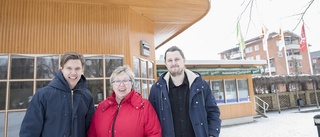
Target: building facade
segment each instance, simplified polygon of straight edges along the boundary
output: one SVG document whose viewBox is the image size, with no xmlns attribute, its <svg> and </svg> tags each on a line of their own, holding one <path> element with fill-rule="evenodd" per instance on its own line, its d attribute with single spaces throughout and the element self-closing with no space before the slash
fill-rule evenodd
<svg viewBox="0 0 320 137">
<path fill-rule="evenodd" d="M 310 56 L 312 61 L 312 65 L 313 73 L 316 74 L 320 74 L 320 51 L 313 51 L 315 52 L 310 52 Z"/>
<path fill-rule="evenodd" d="M 69 51 L 73 51 L 83 54 L 86 60 L 84 75 L 87 77 L 88 87 L 92 93 L 96 105 L 111 93 L 109 80 L 111 72 L 117 67 L 121 65 L 127 65 L 131 67 L 135 74 L 135 87 L 146 99 L 149 94 L 149 88 L 156 79 L 155 50 L 159 47 L 185 30 L 198 21 L 207 14 L 210 8 L 210 0 L 136 0 L 132 1 L 124 0 L 12 0 L 0 0 L 0 137 L 17 137 L 20 129 L 20 124 L 24 116 L 29 101 L 37 89 L 47 85 L 59 69 L 59 64 L 61 55 Z"/>
<path fill-rule="evenodd" d="M 220 53 L 220 58 L 223 60 L 242 60 L 240 59 L 249 60 L 265 60 L 269 59 L 270 68 L 267 64 L 261 68 L 264 75 L 269 75 L 269 70 L 271 75 L 287 75 L 308 74 L 312 74 L 312 70 L 310 66 L 310 58 L 307 51 L 302 52 L 299 45 L 300 37 L 297 35 L 289 31 L 284 32 L 285 47 L 280 49 L 279 48 L 279 44 L 281 36 L 277 33 L 274 32 L 269 34 L 267 40 L 268 45 L 266 50 L 263 49 L 263 40 L 262 35 L 245 41 L 246 46 L 242 55 L 240 51 L 239 52 L 239 47 L 232 48 L 224 51 Z"/>
</svg>

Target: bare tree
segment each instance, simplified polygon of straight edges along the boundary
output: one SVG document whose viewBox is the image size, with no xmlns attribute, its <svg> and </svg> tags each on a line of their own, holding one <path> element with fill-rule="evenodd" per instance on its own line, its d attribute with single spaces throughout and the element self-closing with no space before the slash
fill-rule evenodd
<svg viewBox="0 0 320 137">
<path fill-rule="evenodd" d="M 245 5 L 245 7 L 241 13 L 239 15 L 237 19 L 237 21 L 241 20 L 242 17 L 247 10 L 249 10 L 249 14 L 248 17 L 249 15 L 248 19 L 249 18 L 246 31 L 245 35 L 246 34 L 247 34 L 249 30 L 250 23 L 251 23 L 253 8 L 255 2 L 257 2 L 257 0 L 249 0 L 247 3 L 246 0 L 242 0 L 244 1 L 241 4 L 241 6 Z M 297 24 L 294 28 L 295 29 L 291 29 L 294 31 L 302 21 L 304 24 L 304 17 L 311 5 L 313 4 L 314 0 L 310 0 L 306 5 L 305 7 L 306 7 L 303 11 L 303 12 L 292 15 L 285 17 L 286 18 L 292 17 L 299 16 L 299 18 Z"/>
</svg>

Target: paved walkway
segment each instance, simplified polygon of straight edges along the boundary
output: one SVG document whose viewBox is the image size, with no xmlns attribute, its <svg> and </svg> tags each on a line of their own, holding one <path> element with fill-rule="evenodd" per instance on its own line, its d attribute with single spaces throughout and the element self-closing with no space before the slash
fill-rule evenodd
<svg viewBox="0 0 320 137">
<path fill-rule="evenodd" d="M 221 130 L 220 137 L 317 137 L 318 135 L 317 127 L 314 124 L 313 116 L 320 114 L 320 109 L 315 106 L 313 107 L 301 108 L 300 111 L 298 109 L 282 110 L 280 114 L 278 111 L 271 112 L 267 112 L 268 118 L 255 118 L 254 122 L 250 123 L 222 127 Z"/>
</svg>

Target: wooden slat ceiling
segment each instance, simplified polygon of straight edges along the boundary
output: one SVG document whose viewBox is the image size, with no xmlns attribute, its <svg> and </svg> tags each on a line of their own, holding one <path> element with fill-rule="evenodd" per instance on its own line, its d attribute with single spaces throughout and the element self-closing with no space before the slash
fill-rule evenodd
<svg viewBox="0 0 320 137">
<path fill-rule="evenodd" d="M 155 45 L 156 49 L 158 48 L 182 32 L 198 21 L 205 16 L 208 12 L 210 8 L 210 0 L 51 0 L 54 1 L 66 2 L 75 3 L 87 3 L 92 4 L 111 5 L 128 6 L 133 9 L 137 12 L 154 22 L 155 41 Z"/>
</svg>

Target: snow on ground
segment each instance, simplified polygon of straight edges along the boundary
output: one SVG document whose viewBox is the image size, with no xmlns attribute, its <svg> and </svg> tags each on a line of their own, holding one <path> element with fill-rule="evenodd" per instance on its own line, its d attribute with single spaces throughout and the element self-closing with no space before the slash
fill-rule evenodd
<svg viewBox="0 0 320 137">
<path fill-rule="evenodd" d="M 313 116 L 320 114 L 320 109 L 315 106 L 306 108 L 302 107 L 299 112 L 298 108 L 294 109 L 286 110 L 281 110 L 281 114 L 277 111 L 267 112 L 268 118 L 260 117 L 262 118 L 255 118 L 254 122 L 243 124 L 228 126 L 223 126 L 221 129 L 220 137 L 317 137 L 318 135 L 317 127 L 314 125 L 314 121 Z"/>
</svg>

